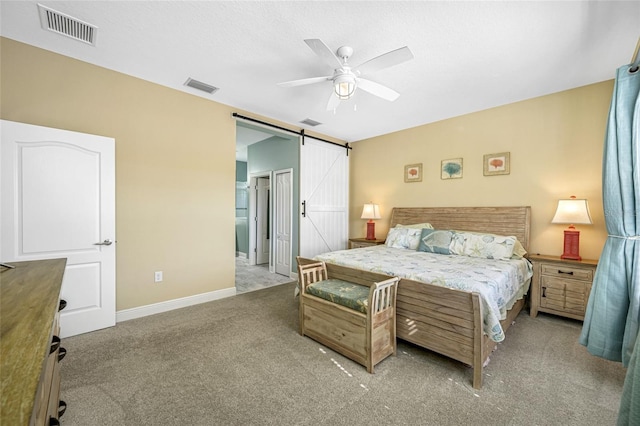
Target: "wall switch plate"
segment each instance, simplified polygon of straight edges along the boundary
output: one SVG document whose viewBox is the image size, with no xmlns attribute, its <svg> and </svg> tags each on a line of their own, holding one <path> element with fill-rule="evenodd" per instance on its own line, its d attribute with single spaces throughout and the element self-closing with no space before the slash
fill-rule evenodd
<svg viewBox="0 0 640 426">
<path fill-rule="evenodd" d="M 161 271 L 157 271 L 155 272 L 154 281 L 157 282 L 161 282 L 163 279 L 163 272 Z"/>
</svg>

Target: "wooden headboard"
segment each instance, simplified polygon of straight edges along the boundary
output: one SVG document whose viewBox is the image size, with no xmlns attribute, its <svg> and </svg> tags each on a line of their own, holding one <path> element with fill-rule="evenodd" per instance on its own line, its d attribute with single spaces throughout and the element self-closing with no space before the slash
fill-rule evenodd
<svg viewBox="0 0 640 426">
<path fill-rule="evenodd" d="M 436 229 L 461 230 L 489 233 L 508 236 L 515 236 L 527 251 L 529 246 L 531 210 L 530 206 L 518 206 L 514 207 L 395 207 L 391 212 L 390 229 L 398 224 L 404 225 L 428 222 Z"/>
</svg>

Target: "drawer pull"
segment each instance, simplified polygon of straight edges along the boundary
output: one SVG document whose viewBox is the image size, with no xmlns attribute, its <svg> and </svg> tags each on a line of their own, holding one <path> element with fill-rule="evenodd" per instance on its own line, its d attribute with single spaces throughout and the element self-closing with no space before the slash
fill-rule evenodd
<svg viewBox="0 0 640 426">
<path fill-rule="evenodd" d="M 67 406 L 66 402 L 62 400 L 59 401 L 58 414 L 58 418 L 62 417 L 65 412 L 66 412 Z"/>
<path fill-rule="evenodd" d="M 64 347 L 60 347 L 59 349 L 58 358 L 58 362 L 62 361 L 66 355 L 67 351 Z"/>
<path fill-rule="evenodd" d="M 61 299 L 59 303 L 59 307 L 58 311 L 62 311 L 67 305 L 67 301 L 63 299 Z"/>
<path fill-rule="evenodd" d="M 542 296 L 540 297 L 546 297 L 546 287 L 542 287 L 541 290 L 542 288 Z"/>
<path fill-rule="evenodd" d="M 60 346 L 61 342 L 60 337 L 56 336 L 53 336 L 51 345 L 50 350 L 50 354 L 54 353 Z"/>
<path fill-rule="evenodd" d="M 558 270 L 559 275 L 560 274 L 572 275 L 575 273 L 572 271 L 566 271 Z"/>
</svg>

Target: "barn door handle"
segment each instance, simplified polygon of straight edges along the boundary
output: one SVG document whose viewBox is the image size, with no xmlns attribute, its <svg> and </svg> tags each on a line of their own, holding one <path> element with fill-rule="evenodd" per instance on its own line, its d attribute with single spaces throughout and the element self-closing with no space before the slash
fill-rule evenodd
<svg viewBox="0 0 640 426">
<path fill-rule="evenodd" d="M 303 201 L 302 204 L 302 217 L 306 217 L 306 201 Z"/>
<path fill-rule="evenodd" d="M 113 241 L 109 240 L 111 239 L 106 239 L 102 242 L 96 243 L 93 245 L 103 245 L 108 246 L 113 244 Z"/>
</svg>

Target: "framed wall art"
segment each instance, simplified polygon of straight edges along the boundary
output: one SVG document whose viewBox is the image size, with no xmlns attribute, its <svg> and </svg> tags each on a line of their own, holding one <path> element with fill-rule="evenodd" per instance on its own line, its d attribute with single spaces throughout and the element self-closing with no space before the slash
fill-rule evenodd
<svg viewBox="0 0 640 426">
<path fill-rule="evenodd" d="M 484 155 L 483 164 L 484 164 L 483 169 L 485 176 L 500 175 L 506 175 L 510 174 L 510 152 L 501 152 L 503 153 L 488 154 Z"/>
<path fill-rule="evenodd" d="M 414 164 L 406 165 L 404 169 L 404 180 L 406 183 L 411 182 L 422 182 L 422 163 L 417 163 L 419 164 Z"/>
<path fill-rule="evenodd" d="M 441 179 L 455 179 L 463 177 L 463 158 L 456 158 L 454 159 L 442 160 L 441 165 Z"/>
</svg>

